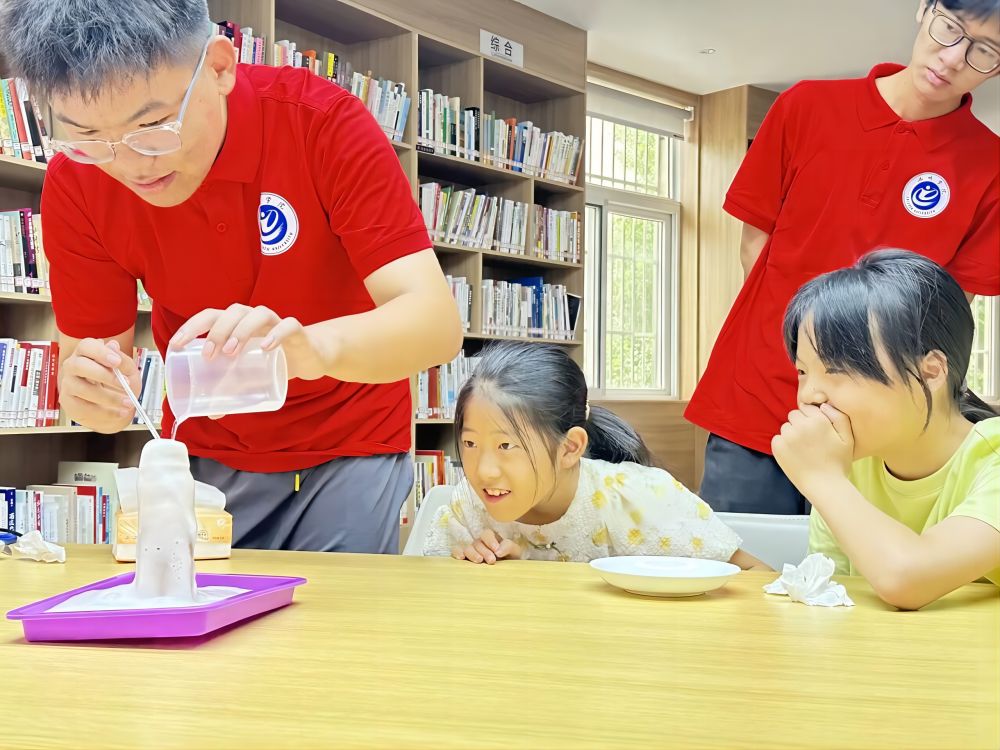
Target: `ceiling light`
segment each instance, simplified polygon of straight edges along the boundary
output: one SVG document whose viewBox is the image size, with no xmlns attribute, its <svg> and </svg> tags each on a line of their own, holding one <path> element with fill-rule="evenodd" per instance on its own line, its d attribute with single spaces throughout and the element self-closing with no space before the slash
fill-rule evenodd
<svg viewBox="0 0 1000 750">
<path fill-rule="evenodd" d="M 700 54 L 711 55 L 716 53 L 717 52 L 716 48 L 712 48 L 708 47 L 710 48 L 704 48 L 700 50 L 699 51 Z"/>
</svg>

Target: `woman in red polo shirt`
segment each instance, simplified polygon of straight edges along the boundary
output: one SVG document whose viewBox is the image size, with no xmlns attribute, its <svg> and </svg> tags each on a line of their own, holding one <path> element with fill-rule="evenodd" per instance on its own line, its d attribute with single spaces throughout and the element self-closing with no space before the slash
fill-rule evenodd
<svg viewBox="0 0 1000 750">
<path fill-rule="evenodd" d="M 805 512 L 805 501 L 772 458 L 770 442 L 796 404 L 796 373 L 783 352 L 781 324 L 786 305 L 799 287 L 815 276 L 848 265 L 873 248 L 890 245 L 918 252 L 941 264 L 971 295 L 1000 295 L 1000 140 L 971 114 L 971 91 L 1000 72 L 1000 0 L 939 0 L 921 6 L 916 17 L 920 25 L 909 66 L 878 64 L 864 80 L 803 81 L 777 97 L 726 196 L 725 209 L 744 223 L 740 255 L 747 279 L 721 330 L 705 372 L 684 416 L 710 432 L 700 495 L 716 510 L 788 514 Z"/>
<path fill-rule="evenodd" d="M 249 547 L 378 552 L 397 552 L 398 511 L 411 486 L 409 375 L 454 356 L 462 341 L 458 314 L 398 160 L 381 129 L 357 98 L 303 69 L 236 65 L 232 41 L 214 34 L 205 0 L 12 0 L 2 5 L 0 45 L 14 73 L 51 101 L 60 153 L 50 162 L 41 205 L 56 321 L 61 335 L 60 398 L 66 416 L 102 433 L 118 432 L 134 417 L 110 369 L 119 366 L 138 390 L 137 372 L 132 359 L 138 278 L 155 301 L 151 323 L 159 351 L 206 334 L 211 356 L 234 356 L 255 335 L 285 349 L 290 379 L 286 405 L 280 412 L 188 420 L 178 429 L 192 456 L 193 474 L 225 491 L 234 519 L 234 544 Z M 169 432 L 174 418 L 166 406 L 163 429 Z"/>
</svg>

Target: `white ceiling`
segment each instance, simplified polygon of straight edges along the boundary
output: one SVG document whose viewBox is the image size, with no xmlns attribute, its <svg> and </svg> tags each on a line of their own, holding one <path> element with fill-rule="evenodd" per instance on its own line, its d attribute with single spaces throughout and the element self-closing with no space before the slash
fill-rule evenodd
<svg viewBox="0 0 1000 750">
<path fill-rule="evenodd" d="M 589 55 L 591 61 L 698 94 L 750 83 L 780 90 L 803 78 L 855 77 L 865 75 L 874 63 L 885 61 L 908 62 L 916 29 L 917 0 L 522 0 L 524 4 L 587 30 Z M 976 112 L 996 130 L 1000 132 L 1000 78 L 993 78 L 974 95 Z M 699 54 L 703 48 L 716 48 L 715 55 Z"/>
</svg>

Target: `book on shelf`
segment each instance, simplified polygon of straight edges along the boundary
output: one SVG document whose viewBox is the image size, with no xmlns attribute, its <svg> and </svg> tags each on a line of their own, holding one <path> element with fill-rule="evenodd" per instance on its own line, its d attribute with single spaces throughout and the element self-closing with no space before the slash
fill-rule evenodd
<svg viewBox="0 0 1000 750">
<path fill-rule="evenodd" d="M 26 83 L 20 78 L 2 78 L 0 82 L 0 154 L 20 159 L 42 163 L 48 162 L 54 154 L 44 120 L 34 98 L 30 95 Z"/>
<path fill-rule="evenodd" d="M 411 98 L 406 91 L 405 83 L 374 77 L 371 70 L 364 73 L 354 70 L 349 61 L 334 52 L 319 53 L 313 49 L 299 50 L 295 41 L 281 40 L 273 45 L 273 65 L 303 67 L 351 92 L 361 100 L 390 140 L 401 142 L 411 105 Z"/>
<path fill-rule="evenodd" d="M 59 343 L 54 341 L 21 341 L 11 338 L 0 338 L 0 428 L 22 428 L 55 426 L 59 419 L 58 396 L 58 375 Z"/>
<path fill-rule="evenodd" d="M 467 357 L 463 349 L 455 359 L 448 363 L 433 367 L 419 373 L 417 379 L 417 392 L 415 398 L 416 407 L 415 416 L 419 419 L 449 419 L 454 418 L 458 394 L 463 386 L 479 363 L 479 356 Z"/>
<path fill-rule="evenodd" d="M 531 277 L 511 281 L 484 279 L 482 283 L 482 311 L 483 333 L 489 335 L 567 340 L 575 338 L 575 318 L 571 318 L 568 292 L 564 285 L 545 283 L 543 277 Z"/>
<path fill-rule="evenodd" d="M 264 64 L 265 37 L 255 36 L 252 27 L 243 27 L 232 21 L 215 21 L 221 35 L 225 36 L 231 40 L 237 52 L 237 59 L 239 63 L 250 64 Z"/>
<path fill-rule="evenodd" d="M 419 195 L 420 208 L 433 241 L 475 248 L 523 255 L 525 251 L 528 211 L 528 204 L 500 197 L 476 193 L 474 189 L 457 190 L 451 186 L 435 182 L 420 184 Z"/>
<path fill-rule="evenodd" d="M 518 121 L 514 118 L 499 118 L 493 112 L 482 115 L 480 128 L 482 161 L 489 165 L 568 184 L 575 184 L 583 152 L 581 138 L 556 131 L 544 132 L 531 121 Z"/>
<path fill-rule="evenodd" d="M 451 289 L 452 295 L 456 302 L 462 323 L 463 331 L 468 332 L 471 326 L 472 296 L 471 286 L 466 277 L 454 277 L 450 275 L 446 275 L 446 279 Z"/>
<path fill-rule="evenodd" d="M 418 92 L 418 105 L 417 120 L 418 126 L 417 149 L 424 152 L 445 155 L 472 160 L 479 160 L 479 133 L 481 114 L 479 107 L 462 107 L 461 97 L 450 97 L 426 88 Z"/>
<path fill-rule="evenodd" d="M 26 207 L 17 209 L 0 211 L 0 291 L 33 294 L 48 293 L 48 263 L 42 242 L 41 223 L 41 215 Z"/>
<path fill-rule="evenodd" d="M 162 420 L 163 412 L 162 408 L 164 392 L 164 363 L 160 354 L 156 349 L 151 350 L 141 347 L 134 349 L 134 360 L 140 375 L 141 389 L 138 398 L 143 408 L 154 424 L 159 424 Z M 141 424 L 141 419 L 137 414 L 133 419 L 133 424 Z"/>
<path fill-rule="evenodd" d="M 579 263 L 581 258 L 581 245 L 580 214 L 576 211 L 567 211 L 552 209 L 535 204 L 534 236 L 530 254 L 535 257 L 566 262 Z"/>
<path fill-rule="evenodd" d="M 57 479 L 59 484 L 77 486 L 95 486 L 99 489 L 97 495 L 101 497 L 100 514 L 96 520 L 99 530 L 97 538 L 105 543 L 113 542 L 114 519 L 120 505 L 116 479 L 117 463 L 85 461 L 81 462 L 67 461 L 59 461 Z M 107 495 L 107 500 L 102 499 Z"/>
<path fill-rule="evenodd" d="M 464 476 L 460 461 L 454 459 L 441 450 L 416 450 L 414 459 L 415 465 L 414 484 L 415 507 L 418 511 L 424 499 L 433 487 L 444 485 L 454 486 L 459 483 Z"/>
<path fill-rule="evenodd" d="M 90 544 L 109 543 L 110 533 L 109 514 L 111 495 L 103 485 L 86 481 L 51 485 L 35 484 L 22 489 L 0 486 L 0 497 L 4 502 L 0 509 L 3 513 L 5 527 L 20 534 L 38 530 L 46 541 L 58 544 Z"/>
</svg>

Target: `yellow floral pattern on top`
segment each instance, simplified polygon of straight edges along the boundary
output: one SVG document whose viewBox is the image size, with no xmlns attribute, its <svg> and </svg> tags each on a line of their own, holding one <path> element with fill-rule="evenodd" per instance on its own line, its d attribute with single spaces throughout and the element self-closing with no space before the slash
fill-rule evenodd
<svg viewBox="0 0 1000 750">
<path fill-rule="evenodd" d="M 728 561 L 740 546 L 741 539 L 713 513 L 708 505 L 664 470 L 631 463 L 614 464 L 598 460 L 582 459 L 579 484 L 573 501 L 563 517 L 551 523 L 539 526 L 516 522 L 501 523 L 494 520 L 466 481 L 455 488 L 451 504 L 440 508 L 424 539 L 423 555 L 449 556 L 453 548 L 470 544 L 486 529 L 491 529 L 502 537 L 520 541 L 524 558 L 584 562 L 603 557 L 629 555 L 666 555 L 724 560 Z"/>
</svg>

